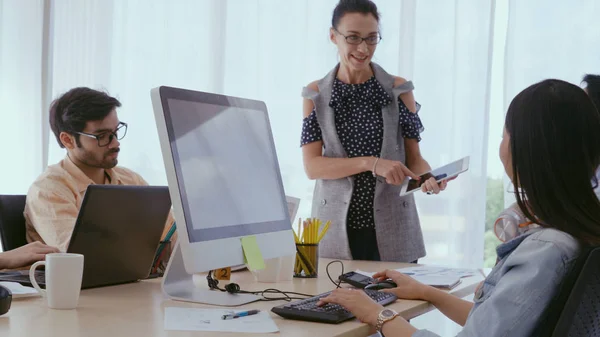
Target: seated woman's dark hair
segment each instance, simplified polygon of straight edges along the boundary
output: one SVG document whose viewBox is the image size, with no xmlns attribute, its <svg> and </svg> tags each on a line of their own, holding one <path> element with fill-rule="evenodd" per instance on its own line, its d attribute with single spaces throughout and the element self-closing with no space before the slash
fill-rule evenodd
<svg viewBox="0 0 600 337">
<path fill-rule="evenodd" d="M 510 152 L 512 156 L 513 182 L 519 207 L 527 217 L 543 227 L 552 227 L 570 234 L 583 243 L 594 245 L 600 244 L 600 202 L 593 190 L 596 170 L 600 164 L 600 117 L 588 95 L 578 86 L 559 80 L 549 79 L 530 86 L 517 95 L 510 104 L 506 117 L 505 128 L 510 137 Z"/>
<path fill-rule="evenodd" d="M 337 29 L 338 26 L 341 19 L 345 14 L 352 13 L 372 14 L 379 23 L 379 15 L 376 4 L 369 0 L 340 0 L 336 6 L 333 12 L 332 21 L 332 27 Z"/>
</svg>

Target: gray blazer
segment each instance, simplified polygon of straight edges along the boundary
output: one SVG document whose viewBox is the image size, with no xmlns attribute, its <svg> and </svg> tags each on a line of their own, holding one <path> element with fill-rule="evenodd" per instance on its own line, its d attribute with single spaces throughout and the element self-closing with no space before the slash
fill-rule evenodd
<svg viewBox="0 0 600 337">
<path fill-rule="evenodd" d="M 413 196 L 399 197 L 400 187 L 377 181 L 375 190 L 374 205 L 375 230 L 381 261 L 411 262 L 426 255 L 418 216 Z M 313 198 L 312 215 L 324 221 L 331 220 L 330 229 L 320 243 L 320 257 L 343 259 L 352 259 L 347 236 L 346 225 L 347 214 L 354 184 L 354 177 L 330 180 L 320 179 L 316 182 Z M 398 98 L 400 94 L 413 90 L 412 82 L 407 82 L 400 86 L 393 88 L 394 78 L 373 62 L 372 69 L 377 80 L 393 99 L 391 103 L 381 108 L 384 128 L 381 158 L 405 162 L 404 140 L 399 120 Z M 322 131 L 323 147 L 323 157 L 344 158 L 348 157 L 338 137 L 335 126 L 334 110 L 329 106 L 333 84 L 339 65 L 318 82 L 318 92 L 307 87 L 303 88 L 303 97 L 313 101 L 317 119 Z"/>
</svg>

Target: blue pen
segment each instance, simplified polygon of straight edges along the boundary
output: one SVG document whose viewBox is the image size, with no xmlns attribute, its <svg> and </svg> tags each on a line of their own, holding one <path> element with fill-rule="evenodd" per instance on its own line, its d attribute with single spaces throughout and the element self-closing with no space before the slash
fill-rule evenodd
<svg viewBox="0 0 600 337">
<path fill-rule="evenodd" d="M 239 313 L 223 315 L 222 318 L 224 320 L 233 319 L 248 316 L 257 314 L 261 311 L 259 310 L 248 310 L 250 311 L 237 312 Z"/>
</svg>

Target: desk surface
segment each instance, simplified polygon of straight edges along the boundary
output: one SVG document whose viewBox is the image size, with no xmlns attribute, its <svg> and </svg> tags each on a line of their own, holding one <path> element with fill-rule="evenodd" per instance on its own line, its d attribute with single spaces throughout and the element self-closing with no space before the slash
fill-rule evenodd
<svg viewBox="0 0 600 337">
<path fill-rule="evenodd" d="M 162 292 L 159 279 L 116 286 L 82 290 L 77 310 L 57 310 L 49 309 L 41 297 L 14 299 L 10 311 L 0 318 L 0 335 L 13 337 L 28 336 L 55 336 L 59 337 L 86 336 L 94 337 L 141 336 L 147 337 L 158 336 L 182 337 L 187 336 L 240 336 L 241 334 L 206 332 L 164 331 L 164 307 L 184 307 L 211 308 L 211 306 L 169 300 Z M 288 320 L 270 313 L 280 330 L 279 334 L 270 334 L 289 337 L 302 336 L 366 336 L 373 332 L 370 327 L 355 320 L 335 325 Z M 320 259 L 319 279 L 294 279 L 290 282 L 272 283 L 256 283 L 251 273 L 247 271 L 232 273 L 232 281 L 241 285 L 242 289 L 259 290 L 270 288 L 313 294 L 320 294 L 331 290 L 335 287 L 327 277 L 325 266 L 330 260 Z M 405 318 L 412 318 L 434 309 L 428 302 L 400 300 L 388 306 L 397 311 Z M 378 271 L 386 268 L 396 269 L 407 265 L 399 263 L 355 261 L 344 261 L 345 272 L 359 269 L 369 271 Z M 466 278 L 450 292 L 459 297 L 464 297 L 473 293 L 476 286 L 484 277 L 477 276 Z M 269 312 L 272 307 L 286 302 L 275 301 L 273 302 L 255 302 L 238 308 L 256 308 Z M 329 268 L 333 278 L 341 272 L 339 264 L 334 264 Z"/>
</svg>

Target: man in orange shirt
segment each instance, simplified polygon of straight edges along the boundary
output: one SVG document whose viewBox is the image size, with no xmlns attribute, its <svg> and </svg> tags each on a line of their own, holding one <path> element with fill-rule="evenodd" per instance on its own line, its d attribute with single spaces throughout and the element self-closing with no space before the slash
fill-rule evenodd
<svg viewBox="0 0 600 337">
<path fill-rule="evenodd" d="M 63 251 L 67 250 L 71 236 L 86 189 L 91 184 L 136 185 L 149 185 L 140 175 L 126 168 L 117 166 L 121 140 L 127 134 L 127 124 L 119 120 L 116 109 L 121 106 L 120 102 L 106 93 L 83 87 L 78 87 L 67 92 L 53 102 L 50 109 L 50 125 L 60 147 L 67 149 L 67 155 L 59 163 L 49 166 L 35 181 L 28 192 L 24 214 L 26 220 L 27 238 L 29 242 L 40 241 Z M 170 215 L 163 237 L 173 222 Z"/>
</svg>

